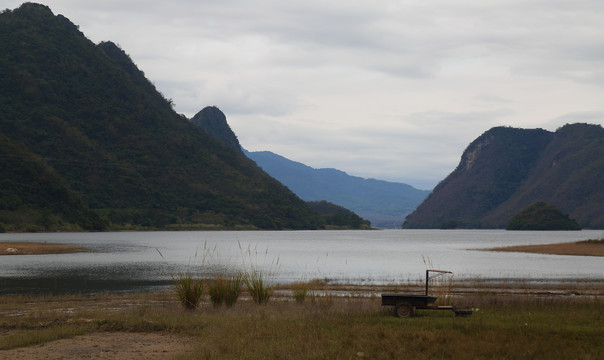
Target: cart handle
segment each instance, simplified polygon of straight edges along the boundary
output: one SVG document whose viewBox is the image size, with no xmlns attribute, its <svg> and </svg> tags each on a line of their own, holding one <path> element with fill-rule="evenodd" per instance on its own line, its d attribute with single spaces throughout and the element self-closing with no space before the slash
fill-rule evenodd
<svg viewBox="0 0 604 360">
<path fill-rule="evenodd" d="M 429 273 L 432 272 L 444 273 L 448 273 L 452 274 L 452 272 L 451 271 L 439 270 L 431 269 L 427 269 L 426 272 L 426 278 L 425 291 L 425 295 L 428 296 L 429 280 Z"/>
</svg>

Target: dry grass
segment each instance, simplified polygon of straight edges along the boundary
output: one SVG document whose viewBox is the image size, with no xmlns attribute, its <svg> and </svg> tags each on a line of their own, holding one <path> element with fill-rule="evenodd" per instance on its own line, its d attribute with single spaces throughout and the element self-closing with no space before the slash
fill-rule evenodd
<svg viewBox="0 0 604 360">
<path fill-rule="evenodd" d="M 205 282 L 195 278 L 191 272 L 183 272 L 174 277 L 173 276 L 174 286 L 174 291 L 184 308 L 190 310 L 194 310 L 198 305 L 204 290 Z"/>
<path fill-rule="evenodd" d="M 591 241 L 584 241 L 554 244 L 532 245 L 501 247 L 490 249 L 492 251 L 523 252 L 546 254 L 563 255 L 588 256 L 604 256 L 604 242 L 600 240 L 595 240 Z"/>
<path fill-rule="evenodd" d="M 0 349 L 22 347 L 80 335 L 100 332 L 139 333 L 149 333 L 178 335 L 191 339 L 192 354 L 175 357 L 180 360 L 206 358 L 229 359 L 357 359 L 361 358 L 384 359 L 404 358 L 421 359 L 539 359 L 600 358 L 604 351 L 604 344 L 601 339 L 604 287 L 602 283 L 579 287 L 564 286 L 571 293 L 558 295 L 559 287 L 531 289 L 530 285 L 512 289 L 476 281 L 463 285 L 453 283 L 452 302 L 467 302 L 480 309 L 468 318 L 456 318 L 452 312 L 418 310 L 413 318 L 401 319 L 391 316 L 393 309 L 381 307 L 379 295 L 383 287 L 368 288 L 348 287 L 348 295 L 344 296 L 346 287 L 315 283 L 327 296 L 316 296 L 301 304 L 294 301 L 289 289 L 281 287 L 274 293 L 275 300 L 264 306 L 257 306 L 245 292 L 234 307 L 213 307 L 206 295 L 195 311 L 184 311 L 174 293 L 118 295 L 47 297 L 0 297 Z M 368 291 L 375 296 L 355 296 Z M 404 291 L 411 290 L 414 285 L 403 285 Z"/>
<path fill-rule="evenodd" d="M 221 306 L 223 303 L 228 307 L 232 307 L 236 303 L 240 296 L 244 285 L 244 274 L 240 272 L 229 274 L 217 274 L 213 279 L 207 280 L 207 284 L 210 300 L 215 307 Z"/>
</svg>

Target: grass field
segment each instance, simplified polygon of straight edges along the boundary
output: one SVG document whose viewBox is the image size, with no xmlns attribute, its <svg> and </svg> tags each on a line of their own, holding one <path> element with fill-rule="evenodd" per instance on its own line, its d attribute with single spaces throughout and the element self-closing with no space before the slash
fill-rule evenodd
<svg viewBox="0 0 604 360">
<path fill-rule="evenodd" d="M 278 288 L 268 304 L 256 305 L 246 293 L 233 307 L 213 307 L 206 295 L 197 310 L 186 311 L 173 293 L 81 296 L 38 297 L 0 296 L 0 359 L 13 357 L 19 350 L 19 358 L 26 360 L 29 349 L 36 350 L 35 344 L 46 343 L 47 350 L 56 339 L 74 339 L 83 335 L 94 337 L 101 343 L 113 335 L 121 339 L 147 334 L 160 337 L 153 342 L 161 347 L 160 338 L 179 337 L 186 345 L 167 344 L 163 359 L 476 359 L 602 359 L 604 354 L 603 328 L 604 298 L 604 283 L 577 283 L 535 288 L 530 286 L 508 287 L 478 282 L 454 284 L 452 301 L 478 308 L 471 317 L 455 317 L 451 311 L 418 310 L 415 317 L 402 319 L 392 316 L 392 309 L 380 306 L 380 292 L 386 288 L 333 286 L 317 282 L 303 303 L 295 302 L 292 291 L 286 287 Z M 395 290 L 403 292 L 418 290 L 411 285 L 403 285 Z M 127 342 L 122 349 L 124 353 L 135 344 Z M 145 358 L 146 347 L 141 347 L 140 358 Z M 118 359 L 119 348 L 111 358 Z M 59 353 L 56 358 L 70 358 Z"/>
</svg>

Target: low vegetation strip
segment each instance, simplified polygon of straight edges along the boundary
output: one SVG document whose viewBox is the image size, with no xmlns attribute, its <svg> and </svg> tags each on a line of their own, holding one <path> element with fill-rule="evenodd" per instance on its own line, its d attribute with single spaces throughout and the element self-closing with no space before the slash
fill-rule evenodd
<svg viewBox="0 0 604 360">
<path fill-rule="evenodd" d="M 312 295 L 303 302 L 297 302 L 291 294 L 259 307 L 248 297 L 230 307 L 213 307 L 207 295 L 194 311 L 184 309 L 173 293 L 79 296 L 75 295 L 42 297 L 0 296 L 0 359 L 32 359 L 43 348 L 56 358 L 80 358 L 94 354 L 96 359 L 154 358 L 191 359 L 209 358 L 216 359 L 364 359 L 567 359 L 597 359 L 604 353 L 604 344 L 601 340 L 601 322 L 604 308 L 602 283 L 597 283 L 590 296 L 542 296 L 544 288 L 534 292 L 532 288 L 519 289 L 512 295 L 477 293 L 454 300 L 472 304 L 477 311 L 469 318 L 456 317 L 452 312 L 417 310 L 414 317 L 403 319 L 394 317 L 391 308 L 380 306 L 380 289 L 366 288 L 373 296 L 355 296 L 355 291 L 341 297 L 326 289 L 321 296 Z M 574 294 L 587 292 L 579 283 L 567 283 L 567 291 Z M 138 346 L 139 342 L 148 345 L 151 337 L 155 346 Z M 485 286 L 478 283 L 470 283 L 466 286 Z"/>
<path fill-rule="evenodd" d="M 588 240 L 584 241 L 563 243 L 552 244 L 530 245 L 514 246 L 493 248 L 492 251 L 522 252 L 546 254 L 559 255 L 590 256 L 604 256 L 604 240 Z"/>
<path fill-rule="evenodd" d="M 30 255 L 53 254 L 73 253 L 86 251 L 85 247 L 61 244 L 41 243 L 19 242 L 0 242 L 0 255 Z"/>
</svg>

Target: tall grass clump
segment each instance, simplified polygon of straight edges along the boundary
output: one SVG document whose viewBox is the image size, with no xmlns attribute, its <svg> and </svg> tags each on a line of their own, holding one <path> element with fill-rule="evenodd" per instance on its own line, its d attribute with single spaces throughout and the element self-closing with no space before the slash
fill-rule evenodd
<svg viewBox="0 0 604 360">
<path fill-rule="evenodd" d="M 194 279 L 191 272 L 184 272 L 178 274 L 173 280 L 175 284 L 174 290 L 183 307 L 188 310 L 194 310 L 199 304 L 204 288 L 204 282 L 199 279 Z"/>
<path fill-rule="evenodd" d="M 266 280 L 263 272 L 257 269 L 253 269 L 245 275 L 245 283 L 248 290 L 253 300 L 257 304 L 266 304 L 269 300 L 273 293 L 274 289 L 274 285 L 269 285 Z"/>
<path fill-rule="evenodd" d="M 189 271 L 178 272 L 177 275 L 170 274 L 171 277 L 174 283 L 174 292 L 184 308 L 188 310 L 194 310 L 198 306 L 205 287 L 203 279 L 195 278 L 193 272 Z M 207 250 L 205 250 L 202 260 L 202 264 L 204 262 L 207 255 Z M 158 248 L 156 249 L 160 256 L 165 260 L 163 255 Z M 195 259 L 197 259 L 197 249 L 195 255 Z"/>
<path fill-rule="evenodd" d="M 297 303 L 304 303 L 308 294 L 308 292 L 310 289 L 310 283 L 308 282 L 297 282 L 292 284 L 293 297 Z"/>
<path fill-rule="evenodd" d="M 269 284 L 268 277 L 272 277 L 274 275 L 274 271 L 279 267 L 279 258 L 273 259 L 268 265 L 268 248 L 263 252 L 259 253 L 257 247 L 252 248 L 249 244 L 245 252 L 238 241 L 241 254 L 242 260 L 245 271 L 244 281 L 248 291 L 253 301 L 257 304 L 265 304 L 268 302 L 274 291 L 275 286 Z"/>
<path fill-rule="evenodd" d="M 232 307 L 237 301 L 241 294 L 244 283 L 244 275 L 240 271 L 229 275 L 222 274 L 216 275 L 215 278 L 208 281 L 208 291 L 212 304 L 216 307 L 220 306 L 224 304 L 228 307 Z"/>
</svg>

